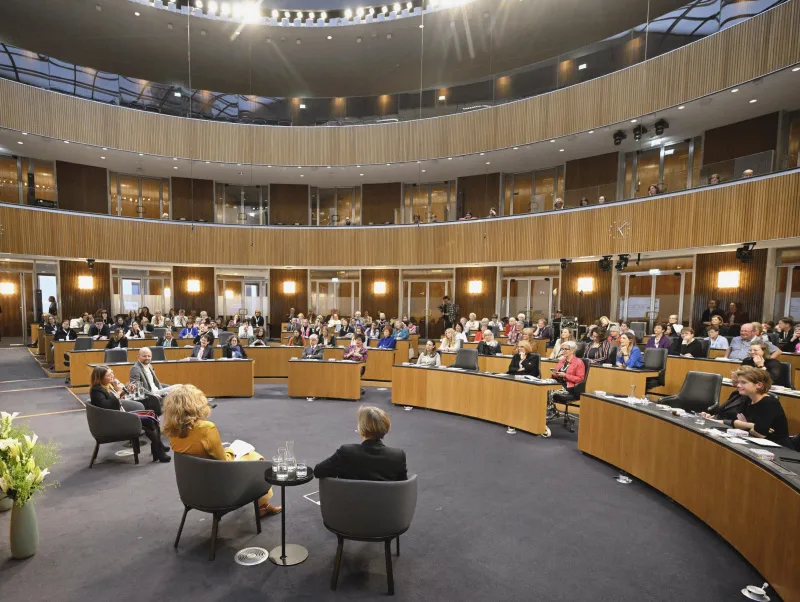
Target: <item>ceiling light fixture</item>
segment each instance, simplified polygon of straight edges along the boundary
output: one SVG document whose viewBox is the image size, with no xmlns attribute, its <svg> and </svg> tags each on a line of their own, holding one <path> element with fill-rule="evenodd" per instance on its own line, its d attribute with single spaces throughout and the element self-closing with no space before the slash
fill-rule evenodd
<svg viewBox="0 0 800 602">
<path fill-rule="evenodd" d="M 100 160 L 104 160 L 107 158 L 104 156 L 99 157 L 102 159 Z"/>
<path fill-rule="evenodd" d="M 64 142 L 65 144 L 69 144 L 70 142 L 66 140 Z"/>
<path fill-rule="evenodd" d="M 353 11 L 349 8 L 347 8 L 344 13 L 346 19 L 348 19 L 352 18 L 353 14 Z"/>
<path fill-rule="evenodd" d="M 299 106 L 300 109 L 305 109 L 306 107 L 306 105 L 301 103 Z"/>
<path fill-rule="evenodd" d="M 331 40 L 332 38 L 331 34 L 330 36 L 329 34 L 327 37 L 328 40 Z"/>
<path fill-rule="evenodd" d="M 735 88 L 731 90 L 731 93 L 736 93 L 740 90 L 737 88 Z"/>
<path fill-rule="evenodd" d="M 565 149 L 561 148 L 563 149 L 559 149 L 559 152 L 565 152 Z"/>
<path fill-rule="evenodd" d="M 587 68 L 587 64 L 583 63 L 585 64 L 581 64 L 578 66 L 578 70 L 583 70 Z"/>
<path fill-rule="evenodd" d="M 388 7 L 386 6 L 382 6 L 381 11 L 382 15 L 383 13 L 384 15 L 388 13 Z"/>
<path fill-rule="evenodd" d="M 513 151 L 514 149 L 515 151 L 519 149 L 519 147 L 515 147 L 517 146 L 513 147 Z"/>
<path fill-rule="evenodd" d="M 426 170 L 424 169 L 421 170 L 422 173 L 426 173 Z"/>
<path fill-rule="evenodd" d="M 29 134 L 26 132 L 22 132 L 23 137 L 24 136 L 26 136 Z"/>
<path fill-rule="evenodd" d="M 136 17 L 139 17 L 140 15 L 140 13 L 138 12 L 136 12 L 134 13 Z"/>
<path fill-rule="evenodd" d="M 320 17 L 323 21 L 327 20 L 327 14 L 324 10 L 322 13 L 321 11 Z"/>
<path fill-rule="evenodd" d="M 20 145 L 21 145 L 25 144 L 21 141 L 16 142 Z"/>
<path fill-rule="evenodd" d="M 279 12 L 277 9 L 273 9 L 271 14 L 272 18 L 277 19 L 279 18 Z"/>
<path fill-rule="evenodd" d="M 678 107 L 678 110 L 682 110 L 685 109 L 685 105 L 682 105 Z"/>
<path fill-rule="evenodd" d="M 446 100 L 446 96 L 444 95 L 439 95 L 438 100 L 440 101 L 444 101 Z"/>
<path fill-rule="evenodd" d="M 757 102 L 757 99 L 751 99 L 749 102 L 749 104 L 753 104 Z"/>
<path fill-rule="evenodd" d="M 630 123 L 636 123 L 637 121 L 637 119 L 634 119 L 630 120 Z"/>
<path fill-rule="evenodd" d="M 490 165 L 491 164 L 488 160 L 486 163 L 486 165 Z"/>
<path fill-rule="evenodd" d="M 591 130 L 587 133 L 592 134 L 594 133 L 594 130 Z"/>
<path fill-rule="evenodd" d="M 360 18 L 364 16 L 365 12 L 362 6 L 356 9 L 356 15 Z"/>
<path fill-rule="evenodd" d="M 796 67 L 792 69 L 792 72 L 796 72 L 800 71 L 800 67 Z"/>
</svg>

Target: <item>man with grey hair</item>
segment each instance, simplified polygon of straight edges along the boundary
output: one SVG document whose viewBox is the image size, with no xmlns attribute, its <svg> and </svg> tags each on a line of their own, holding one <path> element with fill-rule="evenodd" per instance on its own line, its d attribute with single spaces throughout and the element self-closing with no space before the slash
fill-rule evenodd
<svg viewBox="0 0 800 602">
<path fill-rule="evenodd" d="M 303 349 L 301 359 L 323 360 L 323 347 L 319 343 L 319 338 L 317 334 L 311 334 L 309 338 L 309 345 Z"/>
<path fill-rule="evenodd" d="M 753 323 L 744 323 L 740 329 L 740 336 L 734 337 L 731 342 L 729 347 L 726 352 L 726 358 L 741 361 L 750 356 L 749 353 L 751 342 L 758 340 L 755 336 L 756 330 Z M 781 350 L 769 341 L 765 341 L 770 354 L 770 358 L 774 359 L 781 355 Z"/>
</svg>

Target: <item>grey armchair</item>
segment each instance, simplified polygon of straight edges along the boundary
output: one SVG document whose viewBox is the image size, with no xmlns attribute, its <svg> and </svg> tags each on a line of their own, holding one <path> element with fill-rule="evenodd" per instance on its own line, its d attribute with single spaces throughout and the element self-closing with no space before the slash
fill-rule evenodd
<svg viewBox="0 0 800 602">
<path fill-rule="evenodd" d="M 166 357 L 164 347 L 158 346 L 149 347 L 151 353 L 152 361 L 166 361 Z"/>
<path fill-rule="evenodd" d="M 174 545 L 177 549 L 188 511 L 192 509 L 212 514 L 213 518 L 209 560 L 214 560 L 219 521 L 226 514 L 252 503 L 254 508 L 257 532 L 261 534 L 258 500 L 269 491 L 270 486 L 264 479 L 265 471 L 271 468 L 271 462 L 251 461 L 232 462 L 201 458 L 180 453 L 174 453 L 174 460 L 176 479 L 180 498 L 184 505 L 184 511 Z"/>
<path fill-rule="evenodd" d="M 338 536 L 338 544 L 331 584 L 331 589 L 336 590 L 345 539 L 372 542 L 384 542 L 388 589 L 390 595 L 394 595 L 394 586 L 391 553 L 391 541 L 396 540 L 398 557 L 400 553 L 399 537 L 408 530 L 414 515 L 417 499 L 417 475 L 412 475 L 405 481 L 367 481 L 324 478 L 319 481 L 320 505 L 324 526 Z"/>
<path fill-rule="evenodd" d="M 225 346 L 234 335 L 234 332 L 224 331 L 220 331 L 219 333 L 218 346 Z"/>
<path fill-rule="evenodd" d="M 710 407 L 719 402 L 722 380 L 722 375 L 691 371 L 687 374 L 680 391 L 677 395 L 662 398 L 661 403 L 688 411 L 700 412 L 705 411 Z"/>
<path fill-rule="evenodd" d="M 475 371 L 478 371 L 478 353 L 477 349 L 458 348 L 455 361 L 452 367 Z"/>
<path fill-rule="evenodd" d="M 140 449 L 139 436 L 142 431 L 141 420 L 137 415 L 114 410 L 100 408 L 88 403 L 86 409 L 87 420 L 90 432 L 96 443 L 89 467 L 91 469 L 97 457 L 101 444 L 125 441 L 130 441 L 133 448 L 135 464 L 139 465 L 139 457 Z"/>
<path fill-rule="evenodd" d="M 104 353 L 104 363 L 108 364 L 111 363 L 123 363 L 127 362 L 127 348 L 116 348 L 114 349 L 106 349 Z"/>
</svg>

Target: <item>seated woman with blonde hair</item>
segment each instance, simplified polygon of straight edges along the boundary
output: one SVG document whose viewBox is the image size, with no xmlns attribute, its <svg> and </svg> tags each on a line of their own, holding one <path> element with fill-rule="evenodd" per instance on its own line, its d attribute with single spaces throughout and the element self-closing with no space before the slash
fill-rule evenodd
<svg viewBox="0 0 800 602">
<path fill-rule="evenodd" d="M 234 455 L 230 449 L 224 449 L 216 425 L 208 420 L 211 410 L 206 397 L 198 388 L 192 385 L 176 385 L 163 401 L 162 432 L 169 437 L 172 448 L 175 452 L 203 458 L 225 461 L 234 461 Z M 270 489 L 267 493 L 259 499 L 259 509 L 261 517 L 281 512 L 282 507 L 268 504 L 274 492 Z M 237 461 L 264 461 L 263 457 L 254 450 L 240 457 Z"/>
</svg>

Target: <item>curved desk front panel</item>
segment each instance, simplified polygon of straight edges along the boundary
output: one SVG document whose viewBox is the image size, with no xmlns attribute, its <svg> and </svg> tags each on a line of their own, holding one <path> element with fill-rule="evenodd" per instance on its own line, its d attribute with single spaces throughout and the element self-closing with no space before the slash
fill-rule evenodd
<svg viewBox="0 0 800 602">
<path fill-rule="evenodd" d="M 754 444 L 736 445 L 708 435 L 697 427 L 691 419 L 681 419 L 650 406 L 633 406 L 619 400 L 583 395 L 581 399 L 581 415 L 578 442 L 579 450 L 611 464 L 664 493 L 705 522 L 742 554 L 785 600 L 800 600 L 800 575 L 797 546 L 800 535 L 800 477 L 796 473 L 800 472 L 800 465 L 778 460 L 784 458 L 800 460 L 800 453 L 783 448 L 766 448 L 775 453 L 777 463 L 763 462 L 751 455 L 748 449 L 760 447 Z"/>
</svg>

